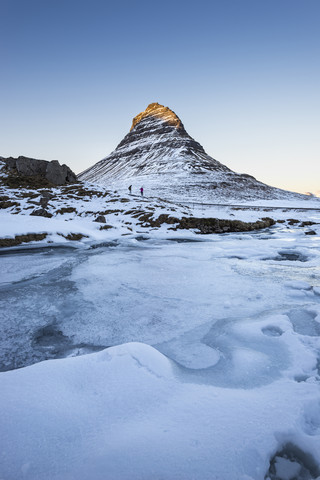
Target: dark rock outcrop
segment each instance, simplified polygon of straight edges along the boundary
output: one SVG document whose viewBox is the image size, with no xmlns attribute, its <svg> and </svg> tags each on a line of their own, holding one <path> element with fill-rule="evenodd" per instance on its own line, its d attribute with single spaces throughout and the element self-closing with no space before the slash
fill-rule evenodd
<svg viewBox="0 0 320 480">
<path fill-rule="evenodd" d="M 76 176 L 67 165 L 63 164 L 61 167 L 57 160 L 52 160 L 54 161 L 49 162 L 47 166 L 46 173 L 46 178 L 52 183 L 58 185 L 64 185 L 68 183 L 74 183 L 78 180 Z"/>
<path fill-rule="evenodd" d="M 6 169 L 9 171 L 9 175 L 20 178 L 21 177 L 37 177 L 39 183 L 43 183 L 39 180 L 43 179 L 46 183 L 54 185 L 63 185 L 77 182 L 77 178 L 73 171 L 65 164 L 61 165 L 57 160 L 48 161 L 35 159 L 21 156 L 17 158 L 10 157 L 1 159 L 5 162 Z"/>
<path fill-rule="evenodd" d="M 32 234 L 18 235 L 17 235 L 13 238 L 0 238 L 0 247 L 10 247 L 19 245 L 22 243 L 27 243 L 31 242 L 40 241 L 46 238 L 47 237 L 47 233 L 30 233 Z"/>
<path fill-rule="evenodd" d="M 40 199 L 40 203 L 39 201 L 41 207 L 44 208 L 46 208 L 48 206 L 49 198 L 47 197 L 41 197 Z"/>
<path fill-rule="evenodd" d="M 18 202 L 14 202 L 10 200 L 1 201 L 0 199 L 0 209 L 5 209 L 10 208 L 15 206 L 19 206 L 19 204 Z"/>
<path fill-rule="evenodd" d="M 49 212 L 43 208 L 39 208 L 41 209 L 34 210 L 30 215 L 33 216 L 40 216 L 48 218 L 51 218 L 53 215 Z"/>
<path fill-rule="evenodd" d="M 106 223 L 106 220 L 104 215 L 100 215 L 93 221 L 95 222 L 102 223 Z"/>
<path fill-rule="evenodd" d="M 61 208 L 56 211 L 56 215 L 60 214 L 62 215 L 68 213 L 77 213 L 77 212 L 76 208 L 72 207 L 63 207 Z"/>
<path fill-rule="evenodd" d="M 88 238 L 88 236 L 81 233 L 71 233 L 67 235 L 59 234 L 60 235 L 66 239 L 69 240 L 74 241 L 78 241 L 84 238 Z"/>
<path fill-rule="evenodd" d="M 183 217 L 178 225 L 178 228 L 183 229 L 198 229 L 200 233 L 205 234 L 219 233 L 238 232 L 245 232 L 267 228 L 275 224 L 275 222 L 272 218 L 266 217 L 258 221 L 254 222 L 245 222 L 238 220 L 231 220 L 212 218 L 187 218 Z"/>
<path fill-rule="evenodd" d="M 271 217 L 265 217 L 255 222 L 246 222 L 238 220 L 221 219 L 213 218 L 181 217 L 181 219 L 165 214 L 161 214 L 158 218 L 154 219 L 152 213 L 141 213 L 138 215 L 132 215 L 133 217 L 137 216 L 143 226 L 160 227 L 163 223 L 168 224 L 175 225 L 171 230 L 184 229 L 193 229 L 202 234 L 204 234 L 238 232 L 247 232 L 267 228 L 274 225 L 276 223 Z"/>
</svg>

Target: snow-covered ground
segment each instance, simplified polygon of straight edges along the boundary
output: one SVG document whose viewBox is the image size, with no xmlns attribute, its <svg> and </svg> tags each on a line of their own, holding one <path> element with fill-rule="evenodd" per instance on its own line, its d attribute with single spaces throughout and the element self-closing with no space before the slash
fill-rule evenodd
<svg viewBox="0 0 320 480">
<path fill-rule="evenodd" d="M 308 208 L 315 204 L 319 208 L 320 202 L 319 198 L 278 189 L 256 181 L 254 177 L 238 174 L 234 172 L 213 172 L 191 173 L 183 170 L 180 171 L 141 174 L 120 179 L 106 178 L 97 176 L 97 183 L 116 190 L 122 194 L 126 194 L 129 185 L 132 185 L 132 192 L 138 195 L 142 186 L 147 197 L 166 199 L 175 202 L 189 205 L 200 204 L 230 204 L 273 205 L 277 204 L 281 206 L 296 204 Z"/>
<path fill-rule="evenodd" d="M 156 230 L 139 227 L 128 235 L 120 220 L 117 228 L 102 232 L 105 242 L 92 219 L 67 220 L 19 215 L 20 223 L 11 221 L 18 216 L 5 213 L 7 235 L 26 232 L 26 224 L 33 231 L 61 230 L 75 232 L 73 223 L 90 233 L 90 237 L 75 244 L 51 235 L 50 241 L 59 240 L 56 244 L 41 242 L 30 248 L 3 249 L 1 257 L 1 370 L 30 365 L 0 374 L 0 478 L 4 480 L 85 479 L 103 480 L 150 479 L 244 480 L 317 478 L 320 474 L 320 276 L 319 224 L 304 228 L 285 223 L 257 232 L 217 235 L 198 235 L 190 231 L 170 231 L 163 226 Z M 294 216 L 280 210 L 275 215 L 320 221 L 318 212 L 295 211 Z M 262 212 L 219 208 L 222 218 L 235 213 L 249 220 Z M 304 235 L 311 227 L 319 235 Z"/>
<path fill-rule="evenodd" d="M 204 205 L 203 199 L 176 202 L 174 197 L 160 199 L 146 191 L 146 197 L 140 197 L 134 185 L 132 195 L 128 195 L 127 185 L 118 183 L 117 188 L 104 188 L 91 185 L 41 190 L 11 189 L 1 185 L 0 240 L 4 242 L 20 235 L 46 233 L 46 238 L 9 248 L 0 248 L 0 410 L 0 480 L 213 480 L 280 480 L 320 478 L 320 222 L 319 199 L 291 199 L 254 201 L 225 205 Z M 207 217 L 255 222 L 267 216 L 278 222 L 268 229 L 239 233 L 201 235 L 195 230 L 172 230 L 173 224 L 149 225 L 145 218 L 150 213 L 155 220 L 159 215 Z M 51 218 L 29 214 L 41 208 L 41 200 L 47 194 L 49 199 L 45 209 Z M 94 221 L 102 214 L 107 222 Z"/>
</svg>

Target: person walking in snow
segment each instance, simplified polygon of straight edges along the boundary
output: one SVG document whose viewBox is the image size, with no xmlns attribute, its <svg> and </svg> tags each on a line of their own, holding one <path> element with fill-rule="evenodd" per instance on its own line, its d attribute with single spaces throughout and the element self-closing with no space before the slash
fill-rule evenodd
<svg viewBox="0 0 320 480">
<path fill-rule="evenodd" d="M 143 196 L 143 193 L 144 191 L 142 186 L 140 189 L 141 196 Z"/>
<path fill-rule="evenodd" d="M 131 184 L 128 188 L 129 192 L 130 195 L 132 190 L 132 185 Z"/>
</svg>

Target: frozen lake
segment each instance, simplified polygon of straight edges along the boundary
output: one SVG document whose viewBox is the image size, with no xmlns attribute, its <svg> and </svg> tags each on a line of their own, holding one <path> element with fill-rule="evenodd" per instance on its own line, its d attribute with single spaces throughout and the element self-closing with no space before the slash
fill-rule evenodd
<svg viewBox="0 0 320 480">
<path fill-rule="evenodd" d="M 2 315 L 1 332 L 1 371 L 22 367 L 46 359 L 81 354 L 132 341 L 138 341 L 150 344 L 184 367 L 199 370 L 215 365 L 215 371 L 227 368 L 230 352 L 253 362 L 263 363 L 275 374 L 275 365 L 286 365 L 285 355 L 281 348 L 276 353 L 273 347 L 277 329 L 266 328 L 249 350 L 246 331 L 241 336 L 241 327 L 259 322 L 272 323 L 272 316 L 284 315 L 298 333 L 316 335 L 320 334 L 320 324 L 313 320 L 308 305 L 318 304 L 320 298 L 311 287 L 319 284 L 319 239 L 295 235 L 289 230 L 287 234 L 270 232 L 247 234 L 218 235 L 207 240 L 204 236 L 198 241 L 190 239 L 155 240 L 144 236 L 89 248 L 52 247 L 26 248 L 3 251 L 0 257 L 1 267 L 0 303 Z M 219 383 L 223 382 L 223 375 L 213 375 Z M 260 381 L 266 377 L 257 371 Z"/>
<path fill-rule="evenodd" d="M 62 247 L 25 248 L 3 251 L 0 257 L 1 267 L 0 303 L 3 320 L 1 326 L 1 371 L 22 367 L 42 360 L 82 354 L 127 342 L 138 341 L 150 344 L 187 369 L 203 370 L 215 366 L 211 373 L 218 383 L 231 382 L 222 373 L 232 355 L 245 356 L 247 362 L 255 364 L 257 381 L 261 382 L 287 364 L 285 351 L 274 340 L 281 330 L 274 326 L 271 318 L 281 315 L 291 323 L 295 331 L 311 336 L 320 334 L 320 324 L 309 311 L 311 305 L 320 303 L 320 296 L 310 287 L 319 285 L 319 239 L 282 233 L 264 232 L 263 233 L 218 235 L 208 240 L 204 236 L 198 241 L 191 239 L 154 240 L 146 236 L 82 249 Z M 268 324 L 253 345 L 245 330 L 241 336 L 241 329 L 254 327 L 256 322 Z M 267 371 L 257 369 L 256 360 Z"/>
<path fill-rule="evenodd" d="M 109 406 L 107 422 L 117 439 L 111 450 L 106 447 L 98 462 L 88 446 L 80 446 L 77 455 L 87 459 L 86 467 L 69 468 L 66 459 L 52 461 L 47 470 L 41 458 L 48 454 L 48 446 L 37 446 L 26 453 L 22 441 L 15 460 L 5 448 L 3 479 L 25 478 L 103 478 L 104 467 L 110 469 L 112 479 L 141 478 L 188 479 L 263 479 L 268 471 L 271 479 L 297 478 L 280 473 L 300 468 L 302 478 L 316 478 L 320 473 L 320 407 L 319 387 L 320 363 L 320 253 L 318 236 L 307 236 L 301 231 L 278 227 L 264 232 L 176 238 L 127 237 L 113 243 L 74 248 L 63 246 L 9 250 L 2 250 L 0 258 L 1 272 L 0 299 L 1 323 L 0 368 L 3 372 L 34 364 L 44 360 L 78 356 L 107 349 L 101 353 L 49 364 L 51 369 L 57 368 L 61 375 L 72 365 L 79 365 L 79 383 L 83 371 L 95 359 L 129 357 L 128 364 L 120 367 L 115 359 L 108 379 L 110 403 L 104 393 L 98 392 Z M 129 434 L 121 421 L 130 403 L 130 409 L 138 407 L 141 420 Z M 158 457 L 167 460 L 162 468 L 143 438 L 157 443 Z M 152 384 L 140 379 L 141 369 L 132 371 L 138 364 L 152 373 Z M 39 385 L 46 379 L 47 361 L 37 366 Z M 91 419 L 81 436 L 95 436 L 96 421 Z M 130 386 L 128 393 L 130 400 L 122 400 L 131 375 L 138 380 L 137 387 Z M 49 429 L 57 442 L 64 438 L 49 421 Z M 122 354 L 124 347 L 108 348 L 130 342 L 141 342 Z M 21 369 L 22 381 L 35 374 L 36 369 Z M 17 439 L 8 427 L 7 443 L 13 447 Z M 1 377 L 15 384 L 16 372 L 9 372 Z M 140 383 L 146 387 L 146 406 L 139 393 Z M 215 440 L 210 437 L 212 430 L 205 417 L 219 433 Z M 97 421 L 107 421 L 98 407 Z M 196 470 L 185 462 L 186 457 L 193 459 Z M 109 407 L 116 397 L 122 406 Z M 166 401 L 170 417 L 163 418 Z M 75 406 L 79 400 L 76 394 L 70 401 Z M 85 381 L 81 396 L 89 392 Z M 214 463 L 210 455 L 213 449 L 217 452 Z M 212 421 L 212 407 L 219 413 Z M 228 449 L 228 455 L 223 460 L 223 448 Z M 38 424 L 34 436 L 44 428 Z M 46 392 L 57 386 L 49 383 Z M 244 447 L 242 461 L 238 450 Z M 154 398 L 150 400 L 150 389 L 154 391 Z M 92 376 L 99 375 L 92 366 Z M 171 390 L 176 400 L 169 400 Z M 18 467 L 8 467 L 14 460 Z M 119 465 L 120 455 L 126 460 Z M 162 438 L 164 430 L 170 432 Z M 259 440 L 261 448 L 254 444 Z"/>
</svg>

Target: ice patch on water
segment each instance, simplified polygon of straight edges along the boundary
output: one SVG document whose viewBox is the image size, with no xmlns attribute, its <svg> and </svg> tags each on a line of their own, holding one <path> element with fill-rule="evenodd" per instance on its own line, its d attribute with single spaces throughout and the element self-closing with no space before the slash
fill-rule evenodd
<svg viewBox="0 0 320 480">
<path fill-rule="evenodd" d="M 288 314 L 289 319 L 292 323 L 294 331 L 302 335 L 313 336 L 320 336 L 320 324 L 316 320 L 315 322 L 316 314 L 311 311 L 306 309 L 302 309 L 298 308 L 298 309 L 291 310 Z"/>
<path fill-rule="evenodd" d="M 287 443 L 281 450 L 274 455 L 270 462 L 270 467 L 265 477 L 266 480 L 309 480 L 316 479 L 320 474 L 320 470 L 314 458 L 310 454 L 305 452 L 295 445 L 291 443 Z"/>
<path fill-rule="evenodd" d="M 1 290 L 0 306 L 4 320 L 1 333 L 2 369 L 19 367 L 48 358 L 55 358 L 62 355 L 75 355 L 129 341 L 141 341 L 154 345 L 186 369 L 197 370 L 204 380 L 221 385 L 232 384 L 249 388 L 257 384 L 265 384 L 278 377 L 288 361 L 283 332 L 291 328 L 284 320 L 268 317 L 265 323 L 256 321 L 260 314 L 283 305 L 305 303 L 308 294 L 313 301 L 317 299 L 308 282 L 303 283 L 306 289 L 285 288 L 284 284 L 290 279 L 290 285 L 301 287 L 300 278 L 308 278 L 317 273 L 313 268 L 291 267 L 260 261 L 265 255 L 274 256 L 277 252 L 291 250 L 284 247 L 286 240 L 280 237 L 260 242 L 261 235 L 230 235 L 221 238 L 216 236 L 207 241 L 191 242 L 177 243 L 159 237 L 138 241 L 134 238 L 94 246 L 98 248 L 62 251 L 53 248 L 50 255 L 35 249 L 30 255 L 14 255 L 12 260 L 20 271 L 29 271 L 28 266 L 34 263 L 38 277 L 20 283 L 18 288 Z M 251 349 L 259 358 L 255 375 L 242 378 L 232 357 L 232 341 L 236 349 Z M 40 331 L 54 324 L 60 335 L 46 335 L 47 346 L 34 341 Z M 298 251 L 310 256 L 306 247 Z M 204 326 L 204 330 L 195 333 L 196 328 Z M 53 267 L 57 261 L 57 268 L 50 269 L 51 260 Z M 225 367 L 228 375 L 222 375 Z M 316 316 L 313 323 L 319 323 Z"/>
<path fill-rule="evenodd" d="M 39 277 L 42 275 L 46 274 L 51 270 L 55 269 L 61 266 L 67 260 L 62 256 L 52 256 L 45 253 L 38 255 L 20 255 L 12 255 L 14 256 L 4 255 L 1 258 L 1 271 L 0 286 L 23 281 Z"/>
<path fill-rule="evenodd" d="M 196 343 L 194 339 L 190 341 L 182 337 L 163 344 L 157 345 L 157 348 L 180 365 L 190 369 L 205 369 L 213 366 L 217 364 L 220 358 L 220 352 L 202 343 Z"/>
<path fill-rule="evenodd" d="M 307 262 L 309 258 L 308 257 L 307 255 L 302 253 L 295 250 L 281 250 L 283 251 L 278 251 L 277 255 L 273 257 L 268 257 L 263 259 L 266 260 L 273 260 L 279 262 L 283 262 L 287 261 L 294 262 L 298 261 L 299 262 Z"/>
<path fill-rule="evenodd" d="M 74 343 L 73 339 L 66 336 L 59 328 L 57 324 L 50 324 L 36 330 L 34 334 L 32 344 L 34 352 L 39 352 L 39 355 L 43 354 L 46 358 L 59 358 L 75 356 L 96 352 L 105 349 L 106 345 L 94 345 L 82 343 L 78 344 Z"/>
<path fill-rule="evenodd" d="M 295 280 L 293 281 L 286 281 L 284 285 L 289 288 L 291 288 L 297 290 L 309 290 L 312 288 L 309 283 L 303 281 L 299 281 Z"/>
<path fill-rule="evenodd" d="M 245 322 L 237 322 L 225 319 L 214 323 L 207 333 L 204 335 L 201 341 L 219 353 L 220 357 L 218 363 L 212 367 L 198 373 L 198 378 L 207 383 L 222 386 L 232 385 L 233 388 L 252 388 L 270 383 L 280 376 L 282 370 L 288 368 L 289 364 L 289 356 L 286 345 L 282 343 L 277 339 L 264 335 L 261 331 L 261 324 L 252 320 Z"/>
<path fill-rule="evenodd" d="M 282 480 L 291 480 L 296 477 L 296 478 L 300 476 L 301 469 L 301 465 L 298 462 L 289 460 L 289 459 L 277 456 L 276 458 L 275 456 L 275 467 L 276 477 L 277 477 Z"/>
<path fill-rule="evenodd" d="M 281 336 L 283 333 L 282 329 L 276 326 L 272 325 L 268 325 L 268 326 L 262 328 L 262 332 L 266 335 L 269 336 Z"/>
<path fill-rule="evenodd" d="M 294 250 L 282 250 L 284 251 L 279 251 L 279 256 L 280 258 L 276 260 L 280 260 L 297 261 L 304 262 L 308 261 L 308 256 L 298 251 Z"/>
<path fill-rule="evenodd" d="M 311 377 L 308 375 L 304 374 L 294 375 L 294 380 L 299 383 L 304 382 L 305 382 Z"/>
</svg>

